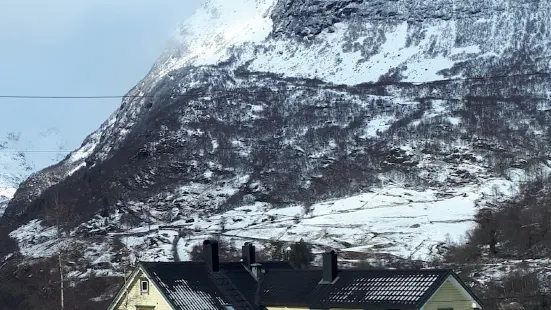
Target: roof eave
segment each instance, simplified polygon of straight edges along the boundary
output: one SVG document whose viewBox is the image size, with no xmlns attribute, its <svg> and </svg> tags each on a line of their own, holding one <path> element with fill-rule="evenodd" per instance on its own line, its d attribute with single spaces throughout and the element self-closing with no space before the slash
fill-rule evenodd
<svg viewBox="0 0 551 310">
<path fill-rule="evenodd" d="M 454 271 L 450 269 L 438 282 L 438 285 L 437 285 L 426 293 L 423 297 L 417 304 L 417 309 L 422 309 L 425 305 L 432 297 L 442 286 L 448 279 L 449 277 L 453 277 L 454 279 L 481 308 L 483 305 L 479 298 L 472 291 L 457 275 Z"/>
<path fill-rule="evenodd" d="M 481 308 L 483 307 L 483 303 L 482 302 L 478 297 L 472 290 L 472 289 L 467 286 L 459 277 L 456 273 L 452 271 L 451 274 L 455 279 L 463 288 L 475 301 Z"/>
<path fill-rule="evenodd" d="M 374 304 L 350 303 L 328 303 L 302 302 L 304 303 L 297 302 L 293 303 L 275 302 L 269 303 L 261 303 L 257 306 L 264 307 L 276 307 L 299 308 L 322 309 L 330 309 L 337 308 L 346 309 L 344 308 L 353 309 L 367 309 L 371 310 L 378 309 L 383 309 L 385 310 L 389 308 L 395 309 L 410 310 L 418 309 L 417 304 L 407 305 L 394 305 L 386 303 Z"/>
<path fill-rule="evenodd" d="M 448 269 L 445 274 L 441 275 L 440 279 L 434 284 L 434 287 L 428 290 L 417 303 L 415 306 L 416 309 L 421 309 L 432 296 L 438 291 L 448 278 L 453 272 L 453 271 Z"/>
<path fill-rule="evenodd" d="M 153 283 L 154 286 L 159 293 L 163 298 L 171 310 L 178 310 L 172 303 L 171 301 L 166 295 L 155 280 L 142 263 L 139 263 L 139 267 L 143 272 L 151 283 Z"/>
<path fill-rule="evenodd" d="M 134 280 L 140 269 L 140 265 L 136 266 L 125 282 L 119 290 L 117 294 L 107 309 L 108 310 L 113 310 L 120 301 L 124 293 L 125 292 L 129 289 L 130 285 L 134 282 Z"/>
</svg>

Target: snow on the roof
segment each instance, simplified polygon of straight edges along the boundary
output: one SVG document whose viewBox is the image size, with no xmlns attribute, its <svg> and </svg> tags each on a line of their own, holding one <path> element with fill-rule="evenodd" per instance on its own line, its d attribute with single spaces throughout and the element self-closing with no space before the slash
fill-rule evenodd
<svg viewBox="0 0 551 310">
<path fill-rule="evenodd" d="M 161 287 L 168 296 L 167 297 L 178 309 L 217 310 L 219 309 L 218 305 L 226 303 L 219 297 L 204 291 L 196 287 L 200 284 L 195 283 L 191 284 L 183 278 L 174 280 L 175 279 L 170 279 L 170 283 L 160 276 L 156 271 L 152 271 L 152 276 L 157 284 Z"/>
<path fill-rule="evenodd" d="M 355 292 L 362 292 L 361 302 L 395 302 L 413 304 L 417 303 L 432 285 L 439 279 L 439 275 L 427 275 L 413 274 L 409 275 L 398 274 L 384 277 L 366 278 L 359 277 L 350 284 L 334 292 L 330 296 L 330 301 L 337 302 L 346 300 L 349 295 Z"/>
</svg>

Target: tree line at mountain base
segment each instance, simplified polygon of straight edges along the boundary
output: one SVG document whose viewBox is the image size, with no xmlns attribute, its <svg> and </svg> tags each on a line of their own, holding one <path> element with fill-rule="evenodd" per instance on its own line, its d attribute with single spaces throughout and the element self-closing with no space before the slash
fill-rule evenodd
<svg viewBox="0 0 551 310">
<path fill-rule="evenodd" d="M 452 267 L 468 283 L 474 286 L 475 291 L 484 300 L 484 310 L 531 310 L 548 309 L 551 305 L 551 295 L 548 291 L 546 275 L 536 268 L 521 264 L 503 270 L 500 277 L 482 283 L 481 278 L 489 279 L 486 266 L 514 260 L 542 260 L 551 257 L 551 178 L 535 178 L 537 179 L 521 186 L 519 195 L 494 207 L 481 209 L 475 217 L 476 227 L 467 234 L 467 242 L 460 244 L 450 244 L 446 253 L 440 258 L 430 262 L 430 267 Z M 29 309 L 58 310 L 60 303 L 60 278 L 57 258 L 43 259 L 22 265 L 17 258 L 13 257 L 0 263 L 0 308 L 8 310 Z M 66 309 L 83 310 L 105 308 L 110 302 L 109 298 L 98 300 L 98 295 L 113 295 L 122 282 L 120 277 L 92 277 L 77 283 L 66 283 L 65 294 Z M 313 266 L 314 256 L 311 246 L 302 240 L 296 243 L 273 242 L 266 245 L 263 251 L 258 251 L 258 261 L 270 259 L 277 260 L 289 260 L 295 268 L 318 268 Z M 240 260 L 241 249 L 219 238 L 221 261 L 231 261 Z M 420 268 L 419 262 L 409 262 L 388 261 L 379 265 L 360 263 L 355 267 L 368 268 L 379 267 Z M 17 245 L 10 237 L 0 239 L 0 257 L 6 257 L 16 249 Z M 190 254 L 190 259 L 194 261 L 203 260 L 201 244 L 196 244 Z"/>
<path fill-rule="evenodd" d="M 467 241 L 462 244 L 452 244 L 440 263 L 461 271 L 466 281 L 474 284 L 480 295 L 486 300 L 484 309 L 492 310 L 513 309 L 521 309 L 530 310 L 549 309 L 551 305 L 551 296 L 549 289 L 551 274 L 546 274 L 544 266 L 551 255 L 551 177 L 539 177 L 520 186 L 520 193 L 508 201 L 492 207 L 479 210 L 475 217 L 476 226 L 467 235 Z M 477 277 L 487 276 L 488 280 L 489 265 L 499 266 L 500 277 L 481 283 L 475 281 Z"/>
</svg>

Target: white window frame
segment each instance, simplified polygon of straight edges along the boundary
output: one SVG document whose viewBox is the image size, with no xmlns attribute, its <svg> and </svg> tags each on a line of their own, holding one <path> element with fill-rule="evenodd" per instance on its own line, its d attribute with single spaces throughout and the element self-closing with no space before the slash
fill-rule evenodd
<svg viewBox="0 0 551 310">
<path fill-rule="evenodd" d="M 149 293 L 149 282 L 146 278 L 142 278 L 141 280 L 140 278 L 140 294 L 143 295 L 148 295 Z M 146 285 L 146 289 L 144 291 L 144 284 Z"/>
</svg>

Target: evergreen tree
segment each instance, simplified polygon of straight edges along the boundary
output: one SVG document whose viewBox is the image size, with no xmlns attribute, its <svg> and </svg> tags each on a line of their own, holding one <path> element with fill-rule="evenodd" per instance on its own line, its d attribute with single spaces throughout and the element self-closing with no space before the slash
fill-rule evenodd
<svg viewBox="0 0 551 310">
<path fill-rule="evenodd" d="M 314 260 L 314 256 L 312 252 L 312 247 L 308 244 L 302 239 L 300 241 L 291 245 L 288 254 L 288 260 L 295 268 L 300 269 L 305 269 L 311 266 L 311 262 Z"/>
</svg>

